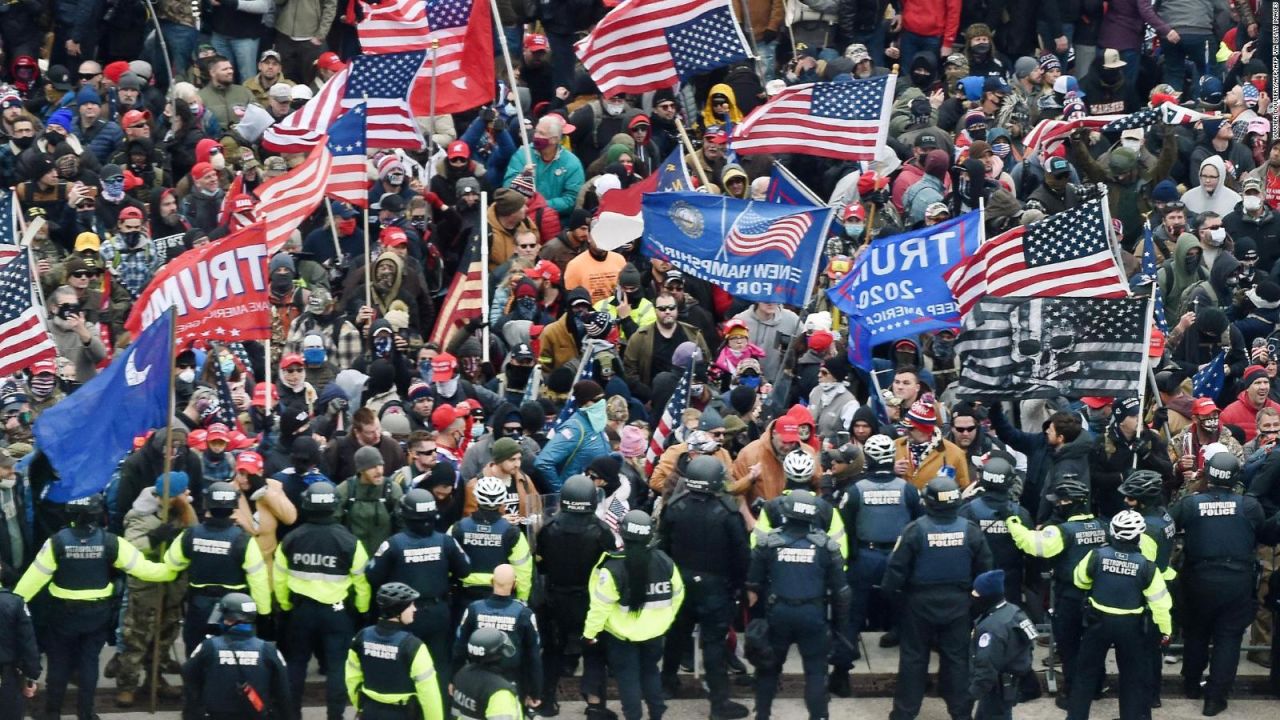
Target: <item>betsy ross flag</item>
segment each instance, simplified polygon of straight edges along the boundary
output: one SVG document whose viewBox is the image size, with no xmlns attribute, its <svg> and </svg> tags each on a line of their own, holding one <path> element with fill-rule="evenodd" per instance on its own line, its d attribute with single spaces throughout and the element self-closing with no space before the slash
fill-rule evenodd
<svg viewBox="0 0 1280 720">
<path fill-rule="evenodd" d="M 265 223 L 268 254 L 274 254 L 283 246 L 293 231 L 311 214 L 324 198 L 327 181 L 334 160 L 323 141 L 312 150 L 306 160 L 286 174 L 269 180 L 257 189 L 260 202 L 257 208 L 257 218 Z"/>
<path fill-rule="evenodd" d="M 1127 286 L 1112 251 L 1106 198 L 1102 197 L 1027 226 L 1019 226 L 982 244 L 977 252 L 945 273 L 943 277 L 957 301 L 962 316 L 970 312 L 983 296 L 1006 297 L 1074 297 L 1119 298 L 1128 295 Z"/>
<path fill-rule="evenodd" d="M 1212 361 L 1198 371 L 1193 378 L 1193 397 L 1201 397 L 1216 398 L 1222 391 L 1225 384 L 1226 350 L 1224 349 L 1217 354 Z"/>
<path fill-rule="evenodd" d="M 342 103 L 348 110 L 364 103 L 366 110 L 366 143 L 369 148 L 400 148 L 418 151 L 425 143 L 407 102 L 411 85 L 426 55 L 424 51 L 355 56 L 351 63 L 349 76 Z"/>
<path fill-rule="evenodd" d="M 620 93 L 637 94 L 674 86 L 678 81 L 751 57 L 751 51 L 732 12 L 730 0 L 625 0 L 606 15 L 589 35 L 575 44 L 576 53 L 605 98 Z"/>
<path fill-rule="evenodd" d="M 484 240 L 476 229 L 469 240 L 461 261 L 437 314 L 437 318 L 429 340 L 441 347 L 445 347 L 453 331 L 473 319 L 482 317 L 486 310 L 482 304 L 482 286 L 483 278 L 479 243 Z M 481 213 L 486 210 L 482 206 Z"/>
<path fill-rule="evenodd" d="M 431 41 L 428 35 L 428 24 L 426 4 L 424 0 L 390 0 L 376 5 L 361 4 L 364 10 L 363 18 L 357 25 L 357 33 L 362 52 L 369 54 L 423 50 L 430 48 Z"/>
<path fill-rule="evenodd" d="M 348 66 L 332 76 L 306 104 L 266 130 L 262 139 L 263 148 L 280 153 L 307 153 L 322 142 L 328 128 L 345 110 L 341 103 L 350 71 Z"/>
<path fill-rule="evenodd" d="M 689 366 L 681 376 L 651 437 L 646 455 L 645 468 L 646 476 L 651 475 L 659 458 L 663 452 L 668 438 L 681 421 L 684 411 L 688 408 L 693 371 L 696 363 L 691 361 Z"/>
<path fill-rule="evenodd" d="M 788 260 L 792 260 L 814 220 L 808 212 L 785 216 L 780 219 L 767 217 L 753 211 L 752 205 L 748 205 L 747 209 L 738 216 L 725 238 L 725 248 L 735 254 L 748 256 L 772 250 L 778 251 L 784 254 Z"/>
<path fill-rule="evenodd" d="M 489 0 L 425 0 L 430 39 L 438 43 L 434 61 L 428 44 L 425 62 L 418 71 L 410 96 L 413 112 L 419 116 L 430 116 L 430 97 L 432 73 L 436 76 L 436 96 L 435 113 L 440 114 L 456 113 L 480 106 L 492 100 L 495 81 L 495 52 Z"/>
<path fill-rule="evenodd" d="M 955 349 L 963 364 L 957 386 L 959 398 L 1035 398 L 1099 396 L 1128 397 L 1138 396 L 1146 348 L 1145 335 L 1148 298 L 1097 299 L 1093 298 L 1019 298 L 982 298 L 966 319 Z"/>
<path fill-rule="evenodd" d="M 840 82 L 797 85 L 787 88 L 753 111 L 735 127 L 729 145 L 739 154 L 774 153 L 793 153 L 853 161 L 873 161 L 886 140 L 896 78 L 893 74 L 871 78 Z"/>
<path fill-rule="evenodd" d="M 352 108 L 330 127 L 327 143 L 328 149 L 332 157 L 332 163 L 325 190 L 327 196 L 347 203 L 355 207 L 365 207 L 368 202 L 368 192 L 371 181 L 368 175 L 365 143 L 366 121 L 365 105 L 361 104 Z"/>
</svg>

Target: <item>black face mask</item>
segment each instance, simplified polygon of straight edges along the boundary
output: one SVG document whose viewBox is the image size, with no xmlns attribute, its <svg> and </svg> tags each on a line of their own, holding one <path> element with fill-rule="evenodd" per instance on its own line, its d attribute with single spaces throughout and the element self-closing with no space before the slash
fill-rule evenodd
<svg viewBox="0 0 1280 720">
<path fill-rule="evenodd" d="M 522 389 L 526 386 L 534 368 L 531 367 L 508 364 L 505 373 L 510 388 L 517 389 Z"/>
<path fill-rule="evenodd" d="M 45 132 L 44 138 L 48 144 L 55 147 L 58 143 L 63 142 L 63 136 L 56 132 Z"/>
<path fill-rule="evenodd" d="M 35 138 L 32 136 L 30 137 L 15 137 L 11 138 L 14 146 L 22 150 L 28 149 L 34 142 Z"/>
<path fill-rule="evenodd" d="M 643 294 L 641 290 L 635 290 L 637 291 L 625 293 L 628 303 L 633 306 L 638 306 L 643 299 Z"/>
<path fill-rule="evenodd" d="M 912 73 L 912 81 L 915 86 L 922 89 L 928 87 L 932 82 L 932 75 L 925 73 Z"/>
<path fill-rule="evenodd" d="M 976 58 L 985 58 L 990 52 L 990 45 L 986 43 L 981 43 L 970 46 L 970 50 L 972 55 Z"/>
<path fill-rule="evenodd" d="M 970 616 L 976 619 L 989 611 L 1005 600 L 1003 596 L 998 595 L 990 597 L 971 597 Z"/>
<path fill-rule="evenodd" d="M 127 232 L 121 233 L 121 237 L 127 245 L 127 246 L 132 248 L 137 246 L 142 236 L 141 232 Z"/>
<path fill-rule="evenodd" d="M 968 131 L 971 138 L 976 141 L 985 141 L 987 137 L 987 128 L 976 128 Z"/>
<path fill-rule="evenodd" d="M 270 292 L 276 295 L 282 295 L 290 290 L 293 286 L 293 278 L 287 274 L 276 274 L 271 276 L 270 283 Z"/>
<path fill-rule="evenodd" d="M 1103 82 L 1110 85 L 1115 84 L 1121 79 L 1122 75 L 1120 68 L 1100 68 L 1100 76 Z"/>
<path fill-rule="evenodd" d="M 1189 273 L 1195 271 L 1199 265 L 1200 261 L 1200 256 L 1197 254 L 1189 254 L 1184 257 L 1183 262 L 1184 270 Z"/>
</svg>

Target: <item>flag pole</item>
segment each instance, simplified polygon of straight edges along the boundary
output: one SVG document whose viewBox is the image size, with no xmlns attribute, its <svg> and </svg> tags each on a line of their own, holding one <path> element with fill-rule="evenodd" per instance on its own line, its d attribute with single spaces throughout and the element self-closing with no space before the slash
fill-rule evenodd
<svg viewBox="0 0 1280 720">
<path fill-rule="evenodd" d="M 274 405 L 272 401 L 273 394 L 272 373 L 272 357 L 271 338 L 267 337 L 264 342 L 265 353 L 264 368 L 264 382 L 267 386 L 265 394 L 264 411 L 264 415 L 269 424 L 271 418 Z"/>
<path fill-rule="evenodd" d="M 173 423 L 176 412 L 176 398 L 174 379 L 177 373 L 176 360 L 176 316 L 168 319 L 170 329 L 168 341 L 168 408 L 164 446 L 162 495 L 160 509 L 160 520 L 162 525 L 168 522 L 171 493 L 171 479 L 173 451 Z M 163 591 L 156 609 L 156 616 L 153 628 L 154 633 L 150 674 L 150 692 L 149 701 L 150 711 L 153 715 L 157 710 L 159 671 L 161 650 L 160 641 L 161 629 L 163 625 L 164 595 L 168 590 L 162 587 Z M 171 307 L 166 313 L 172 317 L 177 311 Z M 159 555 L 163 558 L 165 548 L 162 542 Z"/>
<path fill-rule="evenodd" d="M 367 201 L 363 213 L 364 256 L 365 294 L 365 305 L 373 310 L 372 295 L 372 271 L 371 266 L 373 262 L 370 252 L 370 234 L 369 209 Z M 367 112 L 368 93 L 364 93 L 363 100 Z M 367 125 L 366 127 L 366 146 L 367 144 Z"/>
<path fill-rule="evenodd" d="M 496 0 L 489 0 L 491 15 L 491 21 L 496 29 L 496 36 L 501 49 L 507 75 L 508 90 L 513 96 L 515 106 L 525 153 L 528 164 L 533 165 L 532 149 L 525 124 L 525 119 L 521 102 L 516 91 L 515 75 L 510 54 L 500 22 L 500 14 Z M 536 166 L 534 172 L 536 181 Z"/>
<path fill-rule="evenodd" d="M 342 261 L 342 251 L 340 245 L 335 219 L 332 207 L 332 201 L 327 198 L 323 200 L 326 210 L 335 251 L 335 266 Z"/>
<path fill-rule="evenodd" d="M 435 151 L 434 130 L 436 119 L 437 79 L 437 63 L 439 42 L 437 38 L 432 38 L 431 51 L 431 63 L 432 71 L 429 100 L 429 114 L 430 118 L 427 135 L 427 155 L 429 162 Z"/>
<path fill-rule="evenodd" d="M 700 159 L 689 138 L 681 118 L 677 115 L 675 118 L 675 123 L 683 145 L 688 155 L 692 157 L 695 169 L 703 188 L 707 188 L 710 184 L 703 166 Z"/>
<path fill-rule="evenodd" d="M 489 271 L 488 267 L 489 257 L 488 225 L 487 214 L 488 207 L 487 200 L 487 192 L 483 191 L 480 194 L 480 216 L 481 220 L 480 231 L 481 298 L 482 336 L 482 362 L 490 362 L 489 291 Z"/>
<path fill-rule="evenodd" d="M 1149 372 L 1150 354 L 1149 350 L 1154 322 L 1154 314 L 1156 294 L 1154 283 L 1148 288 L 1149 295 L 1145 317 L 1144 341 L 1141 350 L 1140 372 L 1138 394 L 1139 425 L 1138 429 L 1139 437 L 1145 427 L 1141 420 L 1145 418 L 1144 405 L 1148 383 L 1147 379 Z M 1136 452 L 1132 455 L 1132 468 L 1137 469 L 1139 458 Z"/>
</svg>

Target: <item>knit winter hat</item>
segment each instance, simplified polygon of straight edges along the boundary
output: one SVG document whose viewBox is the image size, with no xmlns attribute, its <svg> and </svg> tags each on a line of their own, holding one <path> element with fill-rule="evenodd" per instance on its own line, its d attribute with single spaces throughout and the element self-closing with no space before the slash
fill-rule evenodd
<svg viewBox="0 0 1280 720">
<path fill-rule="evenodd" d="M 604 396 L 604 390 L 599 384 L 592 380 L 582 380 L 573 385 L 572 394 L 574 400 L 577 405 L 581 407 L 590 402 L 602 399 Z"/>
<path fill-rule="evenodd" d="M 1001 569 L 996 569 L 979 574 L 974 580 L 973 589 L 974 594 L 981 598 L 993 598 L 1005 596 L 1005 572 Z"/>
<path fill-rule="evenodd" d="M 510 437 L 503 437 L 494 442 L 491 449 L 491 456 L 494 463 L 500 463 L 505 461 L 520 454 L 521 450 L 518 442 Z"/>
<path fill-rule="evenodd" d="M 494 193 L 493 202 L 496 215 L 501 216 L 508 216 L 514 214 L 526 205 L 527 199 L 524 195 L 510 188 L 500 188 Z"/>
<path fill-rule="evenodd" d="M 536 189 L 533 176 L 529 174 L 522 173 L 513 178 L 510 184 L 510 188 L 527 198 L 532 198 L 536 193 Z"/>
<path fill-rule="evenodd" d="M 1269 379 L 1266 369 L 1258 365 L 1250 365 L 1244 371 L 1242 378 L 1242 387 L 1247 388 L 1260 379 Z"/>
<path fill-rule="evenodd" d="M 644 456 L 648 444 L 645 432 L 641 429 L 632 425 L 627 425 L 622 428 L 621 434 L 620 451 L 624 458 L 636 458 Z"/>
<path fill-rule="evenodd" d="M 755 389 L 747 386 L 738 386 L 731 391 L 729 401 L 731 407 L 740 415 L 746 415 L 754 409 L 757 401 L 757 393 Z"/>
<path fill-rule="evenodd" d="M 405 170 L 404 166 L 396 155 L 392 154 L 386 154 L 377 163 L 376 167 L 379 179 L 384 179 L 393 172 L 397 171 L 403 174 Z"/>
<path fill-rule="evenodd" d="M 936 429 L 937 419 L 936 412 L 932 403 L 925 402 L 924 400 L 917 400 L 911 407 L 907 414 L 906 419 L 915 429 L 923 433 L 932 433 Z"/>
<path fill-rule="evenodd" d="M 357 450 L 354 456 L 354 464 L 357 473 L 361 473 L 383 464 L 383 460 L 380 451 L 373 447 L 366 446 Z"/>
<path fill-rule="evenodd" d="M 171 471 L 169 474 L 169 493 L 170 497 L 176 496 L 181 494 L 187 490 L 189 486 L 189 477 L 187 473 L 183 471 Z M 163 473 L 156 478 L 154 488 L 157 494 L 163 494 L 165 479 Z"/>
</svg>

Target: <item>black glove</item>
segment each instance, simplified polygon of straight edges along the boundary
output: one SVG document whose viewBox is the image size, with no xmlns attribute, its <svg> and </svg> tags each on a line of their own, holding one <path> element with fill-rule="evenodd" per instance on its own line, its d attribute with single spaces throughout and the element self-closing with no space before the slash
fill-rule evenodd
<svg viewBox="0 0 1280 720">
<path fill-rule="evenodd" d="M 157 545 L 169 543 L 181 533 L 184 528 L 167 523 L 165 523 L 145 533 L 152 545 Z"/>
<path fill-rule="evenodd" d="M 1152 447 L 1152 439 L 1144 433 L 1139 435 L 1137 440 L 1135 453 L 1140 458 L 1146 457 L 1151 453 Z"/>
<path fill-rule="evenodd" d="M 1165 427 L 1168 421 L 1169 412 L 1167 407 L 1161 406 L 1156 409 L 1153 414 L 1153 429 L 1159 429 Z"/>
<path fill-rule="evenodd" d="M 774 41 L 778 38 L 778 32 L 775 30 L 766 29 L 762 34 L 761 41 L 766 43 L 770 43 Z"/>
<path fill-rule="evenodd" d="M 498 117 L 498 111 L 491 106 L 485 108 L 482 112 L 483 121 L 485 125 L 492 125 Z"/>
</svg>

